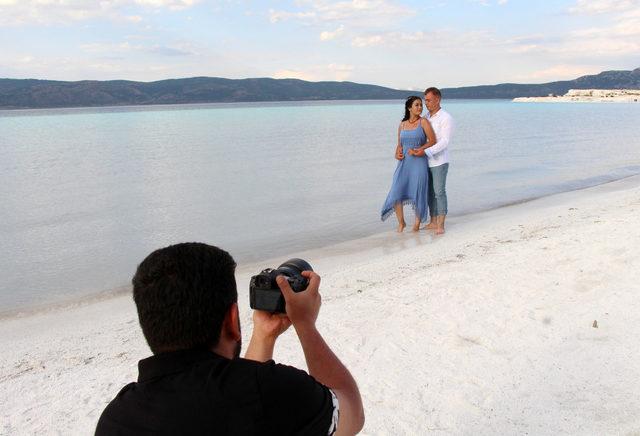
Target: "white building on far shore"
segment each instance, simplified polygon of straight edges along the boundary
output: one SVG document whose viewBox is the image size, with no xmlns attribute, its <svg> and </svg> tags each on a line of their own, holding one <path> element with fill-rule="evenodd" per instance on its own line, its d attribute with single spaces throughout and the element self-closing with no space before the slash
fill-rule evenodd
<svg viewBox="0 0 640 436">
<path fill-rule="evenodd" d="M 570 89 L 565 95 L 561 96 L 550 95 L 546 97 L 520 97 L 512 99 L 515 102 L 623 102 L 627 103 L 634 102 L 640 102 L 640 90 L 628 89 Z"/>
</svg>

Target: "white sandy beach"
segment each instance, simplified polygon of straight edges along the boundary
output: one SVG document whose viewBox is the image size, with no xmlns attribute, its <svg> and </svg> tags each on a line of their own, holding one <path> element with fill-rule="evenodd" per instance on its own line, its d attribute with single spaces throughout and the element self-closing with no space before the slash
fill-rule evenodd
<svg viewBox="0 0 640 436">
<path fill-rule="evenodd" d="M 366 421 L 363 435 L 466 434 L 535 434 L 573 435 L 640 434 L 640 175 L 613 183 L 450 220 L 447 235 L 435 239 L 426 232 L 398 234 L 391 232 L 295 256 L 307 258 L 322 277 L 323 306 L 319 319 L 320 330 L 357 379 L 365 403 Z M 149 356 L 130 296 L 121 296 L 79 307 L 0 320 L 0 434 L 92 434 L 101 411 L 123 386 L 137 377 L 137 360 Z M 251 329 L 247 284 L 249 276 L 284 259 L 276 259 L 263 265 L 243 265 L 237 276 L 246 345 Z M 305 367 L 302 352 L 291 329 L 276 346 L 275 361 Z"/>
</svg>

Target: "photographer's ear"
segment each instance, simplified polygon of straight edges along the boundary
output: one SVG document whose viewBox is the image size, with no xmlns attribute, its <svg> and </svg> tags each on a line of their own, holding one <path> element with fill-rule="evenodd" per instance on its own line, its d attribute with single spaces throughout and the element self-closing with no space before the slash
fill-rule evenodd
<svg viewBox="0 0 640 436">
<path fill-rule="evenodd" d="M 237 303 L 233 303 L 229 308 L 225 315 L 222 327 L 221 335 L 221 339 L 223 336 L 233 341 L 241 341 L 241 331 L 240 322 L 239 311 Z"/>
</svg>

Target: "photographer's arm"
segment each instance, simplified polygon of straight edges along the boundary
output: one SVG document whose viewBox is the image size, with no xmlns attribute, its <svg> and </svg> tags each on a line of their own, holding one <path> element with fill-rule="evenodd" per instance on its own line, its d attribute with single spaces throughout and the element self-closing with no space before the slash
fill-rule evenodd
<svg viewBox="0 0 640 436">
<path fill-rule="evenodd" d="M 277 282 L 285 298 L 287 314 L 295 328 L 303 349 L 309 372 L 317 381 L 332 389 L 338 398 L 340 414 L 336 435 L 353 435 L 360 431 L 364 424 L 364 412 L 360 392 L 354 379 L 348 370 L 331 350 L 316 328 L 315 324 L 321 304 L 321 298 L 319 292 L 320 277 L 312 272 L 306 271 L 301 274 L 309 279 L 309 285 L 305 291 L 296 293 L 292 291 L 288 283 L 282 276 L 278 277 Z"/>
<path fill-rule="evenodd" d="M 291 322 L 287 316 L 282 314 L 273 314 L 265 311 L 255 310 L 253 316 L 253 321 L 254 325 L 251 339 L 244 358 L 256 361 L 265 362 L 272 359 L 276 340 L 278 336 L 288 329 L 291 324 Z"/>
</svg>

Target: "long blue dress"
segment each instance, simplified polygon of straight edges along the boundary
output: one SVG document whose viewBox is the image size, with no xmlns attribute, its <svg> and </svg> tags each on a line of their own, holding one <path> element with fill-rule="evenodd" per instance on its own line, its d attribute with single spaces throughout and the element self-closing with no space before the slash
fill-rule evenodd
<svg viewBox="0 0 640 436">
<path fill-rule="evenodd" d="M 400 142 L 403 150 L 404 158 L 398 162 L 393 178 L 392 186 L 381 210 L 381 217 L 382 221 L 386 220 L 394 211 L 394 205 L 399 202 L 405 205 L 410 204 L 422 223 L 426 221 L 428 216 L 427 196 L 428 176 L 427 156 L 415 156 L 407 154 L 410 149 L 419 147 L 425 144 L 426 140 L 426 135 L 420 123 L 416 129 L 408 130 L 401 130 L 400 135 Z"/>
</svg>

